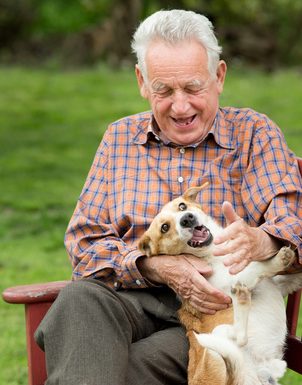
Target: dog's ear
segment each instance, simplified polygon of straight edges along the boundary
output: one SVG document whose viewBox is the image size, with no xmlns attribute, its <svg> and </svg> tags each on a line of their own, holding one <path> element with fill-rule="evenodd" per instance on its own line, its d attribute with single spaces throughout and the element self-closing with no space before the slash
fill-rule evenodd
<svg viewBox="0 0 302 385">
<path fill-rule="evenodd" d="M 183 196 L 186 200 L 193 202 L 197 201 L 196 200 L 197 195 L 200 191 L 201 190 L 200 187 L 192 187 L 185 191 L 185 192 Z"/>
<path fill-rule="evenodd" d="M 183 196 L 186 200 L 193 202 L 197 201 L 196 200 L 196 198 L 199 192 L 209 184 L 210 183 L 206 182 L 200 186 L 192 187 L 186 190 Z"/>
<path fill-rule="evenodd" d="M 143 235 L 139 242 L 138 247 L 141 252 L 148 257 L 149 257 L 152 255 L 151 246 L 151 240 L 149 236 L 147 235 Z"/>
</svg>

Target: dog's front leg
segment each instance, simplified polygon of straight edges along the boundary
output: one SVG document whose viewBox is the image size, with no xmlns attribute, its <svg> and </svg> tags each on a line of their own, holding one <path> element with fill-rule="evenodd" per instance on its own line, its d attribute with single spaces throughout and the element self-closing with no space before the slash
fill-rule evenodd
<svg viewBox="0 0 302 385">
<path fill-rule="evenodd" d="M 253 290 L 260 281 L 264 278 L 270 278 L 274 276 L 279 272 L 283 271 L 293 263 L 295 259 L 295 254 L 293 250 L 289 247 L 283 246 L 275 256 L 267 260 L 259 261 L 253 261 L 243 270 L 234 276 L 234 286 L 239 282 L 250 290 Z"/>
</svg>

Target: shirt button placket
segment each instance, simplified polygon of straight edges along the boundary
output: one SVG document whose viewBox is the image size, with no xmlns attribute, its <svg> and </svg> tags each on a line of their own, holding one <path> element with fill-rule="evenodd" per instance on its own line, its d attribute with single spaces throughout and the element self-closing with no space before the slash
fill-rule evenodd
<svg viewBox="0 0 302 385">
<path fill-rule="evenodd" d="M 182 153 L 182 156 L 185 152 L 185 148 L 184 147 L 180 147 L 179 151 L 181 155 Z M 181 176 L 178 177 L 178 182 L 181 183 L 185 182 L 184 181 L 184 178 Z"/>
</svg>

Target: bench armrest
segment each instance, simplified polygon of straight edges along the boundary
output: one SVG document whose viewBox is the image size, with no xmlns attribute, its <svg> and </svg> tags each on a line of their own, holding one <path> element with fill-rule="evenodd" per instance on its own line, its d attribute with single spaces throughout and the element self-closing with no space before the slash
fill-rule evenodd
<svg viewBox="0 0 302 385">
<path fill-rule="evenodd" d="M 62 288 L 64 288 L 71 281 L 56 281 L 52 282 L 19 286 L 11 287 L 6 289 L 2 294 L 4 301 L 14 304 L 24 304 L 46 302 L 53 302 Z"/>
</svg>

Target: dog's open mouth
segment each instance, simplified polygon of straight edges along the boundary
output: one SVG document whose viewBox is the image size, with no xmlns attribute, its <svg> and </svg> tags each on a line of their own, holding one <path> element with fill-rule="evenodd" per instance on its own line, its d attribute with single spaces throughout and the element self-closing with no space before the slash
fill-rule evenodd
<svg viewBox="0 0 302 385">
<path fill-rule="evenodd" d="M 202 225 L 203 226 L 200 226 L 194 227 L 192 237 L 187 243 L 189 246 L 194 248 L 207 246 L 212 242 L 213 238 L 212 234 L 211 233 L 207 227 Z"/>
</svg>

